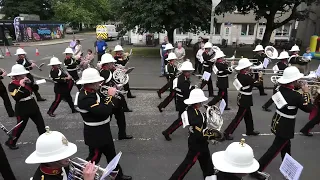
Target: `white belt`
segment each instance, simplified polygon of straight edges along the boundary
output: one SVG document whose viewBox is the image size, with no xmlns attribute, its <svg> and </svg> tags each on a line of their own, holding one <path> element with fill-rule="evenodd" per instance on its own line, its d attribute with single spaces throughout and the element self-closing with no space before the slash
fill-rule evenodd
<svg viewBox="0 0 320 180">
<path fill-rule="evenodd" d="M 25 98 L 23 98 L 19 100 L 20 102 L 23 101 L 27 101 L 33 99 L 33 96 L 31 95 Z"/>
<path fill-rule="evenodd" d="M 217 75 L 217 77 L 219 77 L 223 78 L 224 77 L 228 77 L 228 75 Z"/>
<path fill-rule="evenodd" d="M 276 113 L 281 116 L 289 119 L 295 119 L 296 117 L 296 115 L 288 115 L 283 113 L 278 110 L 276 110 Z"/>
<path fill-rule="evenodd" d="M 181 89 L 177 88 L 175 88 L 176 91 L 181 92 Z"/>
<path fill-rule="evenodd" d="M 244 95 L 252 95 L 252 92 L 246 92 L 240 91 L 238 92 Z"/>
<path fill-rule="evenodd" d="M 245 86 L 241 88 L 244 90 L 250 88 L 250 86 Z"/>
<path fill-rule="evenodd" d="M 100 122 L 87 122 L 83 121 L 84 123 L 85 124 L 89 126 L 100 126 L 106 124 L 110 122 L 110 117 L 105 120 Z"/>
<path fill-rule="evenodd" d="M 209 65 L 205 64 L 202 65 L 205 67 L 209 67 Z"/>
<path fill-rule="evenodd" d="M 67 69 L 67 71 L 74 71 L 78 69 L 76 68 L 72 69 Z"/>
<path fill-rule="evenodd" d="M 177 93 L 176 95 L 180 97 L 182 97 L 184 96 Z"/>
</svg>

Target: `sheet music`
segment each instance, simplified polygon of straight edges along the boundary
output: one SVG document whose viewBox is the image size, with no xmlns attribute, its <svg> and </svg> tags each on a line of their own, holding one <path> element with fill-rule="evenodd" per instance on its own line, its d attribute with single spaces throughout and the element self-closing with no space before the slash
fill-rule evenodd
<svg viewBox="0 0 320 180">
<path fill-rule="evenodd" d="M 282 174 L 283 174 L 286 179 L 291 180 L 299 180 L 300 177 L 303 169 L 303 166 L 294 159 L 288 154 L 286 152 L 286 154 L 279 169 Z"/>
<path fill-rule="evenodd" d="M 40 79 L 42 80 L 36 80 L 36 84 L 38 85 L 41 84 L 46 83 L 46 80 L 44 79 Z"/>
<path fill-rule="evenodd" d="M 239 80 L 237 79 L 235 79 L 233 83 L 233 84 L 237 90 L 238 91 L 243 87 Z"/>
<path fill-rule="evenodd" d="M 223 99 L 222 99 L 219 106 L 220 111 L 221 115 L 222 115 L 226 107 L 226 101 Z"/>
<path fill-rule="evenodd" d="M 212 74 L 205 71 L 204 72 L 202 78 L 203 80 L 208 81 L 210 79 L 211 75 Z"/>
<path fill-rule="evenodd" d="M 178 78 L 175 78 L 173 81 L 173 88 L 174 90 L 177 86 L 178 82 Z"/>
<path fill-rule="evenodd" d="M 122 152 L 119 152 L 109 163 L 105 169 L 104 173 L 100 179 L 100 180 L 104 180 L 107 176 L 109 176 L 111 172 L 115 169 L 119 162 L 120 158 L 122 154 Z"/>
<path fill-rule="evenodd" d="M 279 91 L 273 95 L 272 98 L 272 99 L 276 105 L 278 109 L 280 109 L 284 107 L 286 104 L 287 106 L 287 103 L 280 91 Z"/>
<path fill-rule="evenodd" d="M 216 66 L 214 65 L 212 68 L 214 73 L 217 74 L 218 72 L 218 70 Z"/>
<path fill-rule="evenodd" d="M 264 58 L 263 65 L 264 68 L 267 68 L 270 62 L 271 61 L 267 58 Z"/>
<path fill-rule="evenodd" d="M 183 124 L 183 128 L 186 128 L 184 127 L 191 125 L 189 123 L 187 111 L 184 111 L 181 115 L 182 122 Z"/>
</svg>

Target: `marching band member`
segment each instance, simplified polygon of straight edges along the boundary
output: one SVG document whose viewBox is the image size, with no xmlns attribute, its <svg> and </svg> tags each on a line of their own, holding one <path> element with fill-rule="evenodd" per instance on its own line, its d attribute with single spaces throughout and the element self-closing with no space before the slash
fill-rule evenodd
<svg viewBox="0 0 320 180">
<path fill-rule="evenodd" d="M 250 66 L 252 66 L 252 63 L 246 58 L 242 58 L 241 60 L 240 58 L 238 65 L 235 69 L 236 70 L 240 71 L 237 75 L 237 79 L 235 80 L 239 82 L 241 87 L 238 91 L 239 91 L 237 99 L 237 103 L 239 107 L 238 111 L 235 117 L 229 125 L 225 130 L 224 132 L 224 136 L 226 140 L 233 140 L 233 137 L 231 136 L 243 118 L 245 119 L 246 129 L 246 135 L 250 136 L 251 135 L 259 135 L 259 131 L 254 131 L 254 126 L 252 117 L 251 106 L 253 106 L 252 91 L 253 86 L 257 86 L 255 81 L 249 73 L 250 69 Z"/>
<path fill-rule="evenodd" d="M 280 60 L 276 65 L 275 68 L 276 68 L 275 72 L 281 74 L 282 74 L 282 73 L 288 66 L 288 60 L 289 56 L 288 52 L 284 51 L 283 52 L 282 51 L 277 59 Z M 273 103 L 273 101 L 271 97 L 262 107 L 263 110 L 268 112 L 272 112 L 271 111 L 269 108 Z M 277 91 L 276 90 L 278 87 L 278 85 L 274 85 L 273 92 L 274 95 Z M 280 72 L 277 71 L 281 70 L 280 71 Z"/>
<path fill-rule="evenodd" d="M 202 55 L 203 57 L 204 62 L 203 63 L 203 70 L 209 73 L 212 73 L 212 70 L 214 62 L 211 59 L 214 57 L 215 53 L 212 48 L 213 47 L 211 43 L 210 42 L 206 42 L 204 46 L 205 50 Z M 208 85 L 209 97 L 213 97 L 214 96 L 213 89 L 212 81 L 211 76 L 208 81 L 203 81 L 201 85 L 201 88 L 202 90 L 205 85 Z"/>
<path fill-rule="evenodd" d="M 8 95 L 7 90 L 5 86 L 2 81 L 3 78 L 7 75 L 6 71 L 5 71 L 2 69 L 0 69 L 0 95 L 3 100 L 5 108 L 9 117 L 14 117 L 15 115 L 15 113 L 12 107 L 12 105 Z"/>
<path fill-rule="evenodd" d="M 54 81 L 54 85 L 55 99 L 49 109 L 47 113 L 50 117 L 54 117 L 56 116 L 54 112 L 60 103 L 62 99 L 66 100 L 73 113 L 74 113 L 78 112 L 75 110 L 73 100 L 71 95 L 70 92 L 74 84 L 74 83 L 71 76 L 62 71 L 60 66 L 63 62 L 60 62 L 58 58 L 54 57 L 52 57 L 48 66 L 52 66 L 50 72 L 50 78 Z"/>
<path fill-rule="evenodd" d="M 114 98 L 116 91 L 114 87 L 109 88 L 108 93 L 109 97 L 103 99 L 96 93 L 99 91 L 101 82 L 104 81 L 104 78 L 100 76 L 99 72 L 93 68 L 88 68 L 83 71 L 81 79 L 76 83 L 84 85 L 79 93 L 77 93 L 75 100 L 75 104 L 78 108 L 77 109 L 81 114 L 84 124 L 84 140 L 86 145 L 89 146 L 89 156 L 85 159 L 88 161 L 94 162 L 98 164 L 101 158 L 102 152 L 106 157 L 109 163 L 116 155 L 115 148 L 112 135 L 110 128 L 110 117 L 113 109 L 112 100 Z M 124 175 L 120 166 L 118 164 L 116 170 L 120 170 L 116 179 L 117 180 L 130 180 L 133 178 Z"/>
<path fill-rule="evenodd" d="M 78 73 L 77 71 L 77 67 L 79 64 L 81 62 L 73 58 L 74 53 L 72 49 L 67 47 L 63 53 L 64 54 L 65 54 L 64 64 L 69 74 L 72 78 L 74 82 L 78 81 L 79 79 Z M 81 90 L 81 85 L 77 85 L 79 84 L 76 85 L 79 91 Z"/>
<path fill-rule="evenodd" d="M 188 144 L 188 152 L 185 158 L 173 174 L 168 180 L 182 180 L 198 159 L 203 173 L 204 179 L 208 179 L 213 177 L 215 172 L 214 167 L 212 161 L 210 157 L 210 151 L 208 147 L 208 140 L 214 140 L 219 139 L 223 136 L 218 130 L 207 128 L 207 122 L 204 116 L 200 110 L 202 103 L 208 100 L 204 93 L 201 89 L 193 89 L 190 94 L 190 97 L 183 102 L 188 105 L 188 106 L 181 116 L 184 128 L 188 127 L 189 131 Z"/>
<path fill-rule="evenodd" d="M 15 55 L 19 56 L 18 57 L 17 62 L 17 64 L 20 64 L 24 66 L 26 70 L 31 71 L 36 65 L 35 63 L 30 61 L 26 58 L 26 54 L 27 54 L 22 48 L 18 48 Z M 29 73 L 28 75 L 27 73 L 27 77 L 31 82 L 31 87 L 37 99 L 37 101 L 46 101 L 46 99 L 42 98 L 38 91 L 39 91 L 39 87 L 36 83 L 35 85 L 34 77 Z"/>
<path fill-rule="evenodd" d="M 264 90 L 263 81 L 263 79 L 260 79 L 258 71 L 259 70 L 255 70 L 256 69 L 263 69 L 263 64 L 264 60 L 266 57 L 265 52 L 264 54 L 264 49 L 262 45 L 257 45 L 253 51 L 256 52 L 254 59 L 257 59 L 257 61 L 253 63 L 255 66 L 251 68 L 254 69 L 254 73 L 254 77 L 255 81 L 259 81 L 260 82 L 258 86 L 257 87 L 260 93 L 260 96 L 264 96 L 267 95 Z"/>
<path fill-rule="evenodd" d="M 164 52 L 165 50 L 165 52 L 163 57 L 165 61 L 164 62 L 166 66 L 168 63 L 169 62 L 165 60 L 168 58 L 168 57 L 170 53 L 174 53 L 174 49 L 175 49 L 171 43 L 167 43 L 165 46 Z M 181 61 L 180 61 L 181 63 L 183 62 Z M 167 79 L 168 81 L 168 76 Z"/>
<path fill-rule="evenodd" d="M 7 158 L 4 150 L 0 142 L 0 173 L 2 176 L 4 180 L 16 180 L 15 176 L 10 166 L 9 162 Z"/>
<path fill-rule="evenodd" d="M 176 91 L 176 103 L 178 111 L 178 118 L 164 131 L 162 133 L 167 141 L 171 141 L 171 139 L 169 135 L 171 134 L 182 125 L 181 115 L 185 110 L 187 106 L 184 102 L 185 99 L 189 98 L 190 92 L 194 87 L 193 85 L 191 88 L 190 83 L 191 85 L 190 78 L 191 72 L 195 70 L 194 69 L 191 62 L 190 61 L 186 61 L 180 66 L 182 67 L 178 70 L 182 72 L 182 74 L 176 78 L 173 82 L 173 87 Z"/>
<path fill-rule="evenodd" d="M 175 54 L 176 53 L 170 53 L 168 57 L 168 58 L 164 59 L 169 62 L 168 63 L 165 67 L 166 76 L 168 76 L 168 81 L 161 89 L 157 91 L 159 98 L 161 98 L 161 94 L 165 92 L 166 90 L 170 88 L 170 92 L 169 96 L 167 96 L 163 102 L 162 102 L 157 106 L 160 112 L 162 112 L 162 109 L 166 107 L 175 97 L 176 93 L 172 86 L 173 86 L 173 80 L 174 80 L 176 76 L 178 71 L 175 65 L 175 61 L 177 58 Z"/>
<path fill-rule="evenodd" d="M 226 55 L 221 51 L 217 51 L 215 55 L 216 63 L 215 65 L 218 71 L 217 74 L 217 83 L 216 83 L 219 90 L 218 92 L 218 96 L 222 96 L 226 103 L 225 111 L 226 110 L 230 110 L 230 108 L 228 106 L 228 92 L 229 84 L 228 75 L 233 73 L 233 63 L 231 64 L 232 66 L 230 67 L 228 66 L 228 62 L 223 59 Z"/>
<path fill-rule="evenodd" d="M 77 146 L 73 143 L 69 142 L 65 136 L 61 133 L 57 131 L 51 131 L 47 125 L 45 133 L 39 136 L 36 142 L 36 150 L 24 161 L 28 164 L 40 164 L 33 176 L 32 180 L 63 180 L 68 178 L 69 172 L 69 166 L 70 162 L 69 157 L 73 155 L 77 152 Z"/>
<path fill-rule="evenodd" d="M 124 102 L 125 101 L 125 97 L 121 94 L 120 98 L 113 98 L 112 100 L 113 106 L 112 113 L 115 117 L 117 121 L 118 129 L 119 127 L 118 138 L 120 140 L 126 139 L 130 139 L 134 138 L 130 135 L 126 135 L 126 122 L 124 110 L 125 108 L 123 105 L 122 98 Z M 114 83 L 112 76 L 112 69 L 114 69 L 114 64 L 116 61 L 111 54 L 106 53 L 101 57 L 100 66 L 101 66 L 100 75 L 101 76 L 105 79 L 102 85 L 106 85 L 110 87 L 118 86 Z"/>
<path fill-rule="evenodd" d="M 300 109 L 306 112 L 311 112 L 313 106 L 310 102 L 310 94 L 308 93 L 309 89 L 307 84 L 302 85 L 302 89 L 303 93 L 302 95 L 298 92 L 294 90 L 297 80 L 305 76 L 295 67 L 291 66 L 284 70 L 283 75 L 277 80 L 280 85 L 278 91 L 274 96 L 276 100 L 275 103 L 277 105 L 277 109 L 272 119 L 271 128 L 271 133 L 275 134 L 275 138 L 271 146 L 263 156 L 259 160 L 260 167 L 258 171 L 264 171 L 267 166 L 277 155 L 281 150 L 281 154 L 282 160 L 287 152 L 291 156 L 291 143 L 290 139 L 294 138 L 295 120 L 298 109 Z M 251 175 L 258 179 L 263 179 L 259 173 L 257 171 Z"/>
<path fill-rule="evenodd" d="M 114 49 L 115 54 L 114 59 L 116 60 L 116 64 L 118 64 L 122 66 L 125 66 L 127 64 L 129 60 L 129 56 L 125 56 L 123 52 L 124 51 L 122 47 L 123 46 L 117 45 L 116 45 Z M 133 96 L 130 89 L 129 83 L 128 83 L 123 86 L 123 87 L 126 92 L 127 90 L 127 98 L 134 98 L 137 96 Z"/>
<path fill-rule="evenodd" d="M 301 57 L 299 55 L 300 50 L 299 46 L 295 45 L 290 49 L 291 54 L 292 52 L 291 56 L 288 61 L 289 61 L 290 64 L 298 68 L 300 72 L 305 74 L 307 73 L 305 67 L 306 67 L 308 63 L 307 61 L 303 61 Z"/>
<path fill-rule="evenodd" d="M 312 136 L 314 135 L 310 133 L 311 129 L 313 129 L 315 125 L 320 123 L 320 113 L 319 109 L 320 105 L 320 89 L 317 89 L 317 95 L 314 100 L 313 105 L 314 103 L 314 106 L 309 116 L 309 120 L 311 120 L 299 131 L 305 136 Z"/>
<path fill-rule="evenodd" d="M 13 98 L 16 102 L 15 109 L 17 120 L 17 124 L 23 121 L 21 125 L 17 126 L 12 132 L 12 136 L 16 138 L 9 137 L 5 144 L 11 149 L 14 150 L 20 148 L 15 145 L 26 126 L 29 118 L 35 123 L 39 134 L 40 135 L 45 132 L 45 128 L 44 121 L 42 116 L 38 105 L 34 98 L 33 93 L 32 85 L 30 80 L 26 77 L 29 72 L 25 69 L 23 65 L 15 64 L 12 68 L 11 72 L 6 76 L 9 76 L 13 79 L 8 86 L 8 90 Z"/>
<path fill-rule="evenodd" d="M 240 139 L 242 140 L 239 142 L 234 142 L 229 145 L 226 149 L 225 151 L 220 151 L 213 153 L 212 158 L 213 163 L 214 167 L 218 170 L 217 176 L 217 180 L 242 180 L 242 177 L 244 177 L 248 174 L 257 171 L 259 167 L 259 165 L 258 161 L 254 158 L 254 154 L 252 148 L 247 144 L 246 144 L 244 139 Z"/>
</svg>

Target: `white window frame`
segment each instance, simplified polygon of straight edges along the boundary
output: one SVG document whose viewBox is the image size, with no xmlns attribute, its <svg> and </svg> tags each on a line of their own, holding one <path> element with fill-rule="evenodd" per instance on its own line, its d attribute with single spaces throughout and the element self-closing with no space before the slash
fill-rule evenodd
<svg viewBox="0 0 320 180">
<path fill-rule="evenodd" d="M 291 34 L 292 24 L 287 24 L 285 25 L 284 25 L 280 27 L 281 29 L 281 35 L 277 35 L 277 28 L 276 31 L 275 37 L 290 37 Z M 289 27 L 288 32 L 289 30 L 288 35 L 284 35 L 284 30 L 285 26 L 286 26 L 289 25 Z"/>
<path fill-rule="evenodd" d="M 255 32 L 256 24 L 253 24 L 251 23 L 247 24 L 241 23 L 243 24 L 239 24 L 241 25 L 240 35 L 243 36 L 255 36 Z M 254 26 L 253 35 L 249 35 L 249 29 L 250 25 L 251 24 Z M 242 35 L 241 32 L 242 34 L 242 29 L 243 25 L 247 25 L 246 31 L 246 35 Z"/>
</svg>

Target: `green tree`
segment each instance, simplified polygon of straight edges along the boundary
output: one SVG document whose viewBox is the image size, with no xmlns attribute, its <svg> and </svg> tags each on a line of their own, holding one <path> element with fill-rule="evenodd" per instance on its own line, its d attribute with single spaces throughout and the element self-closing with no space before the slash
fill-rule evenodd
<svg viewBox="0 0 320 180">
<path fill-rule="evenodd" d="M 204 30 L 208 30 L 210 26 L 211 10 L 211 0 L 147 0 L 149 1 L 141 0 L 118 0 L 118 7 L 116 8 L 118 12 L 118 16 L 124 25 L 127 30 L 131 30 L 138 27 L 138 33 L 151 32 L 160 32 L 167 31 L 168 35 L 169 41 L 173 43 L 173 34 L 175 29 L 178 28 L 183 31 L 190 31 L 194 32 Z"/>
<path fill-rule="evenodd" d="M 5 19 L 15 19 L 13 18 L 20 15 L 18 14 L 34 14 L 39 15 L 41 20 L 47 20 L 52 18 L 53 16 L 53 11 L 51 5 L 51 0 L 22 0 L 16 1 L 18 0 L 3 0 L 0 2 L 2 7 L 1 12 L 5 14 Z"/>
<path fill-rule="evenodd" d="M 266 19 L 266 27 L 264 35 L 262 41 L 262 45 L 267 46 L 270 40 L 271 35 L 274 30 L 288 23 L 293 20 L 302 21 L 309 17 L 310 13 L 314 13 L 306 6 L 314 5 L 315 3 L 319 3 L 319 0 L 222 0 L 222 1 L 217 8 L 216 13 L 219 14 L 227 12 L 232 12 L 235 10 L 243 14 L 247 14 L 252 11 L 255 15 L 257 20 L 264 18 Z M 279 18 L 284 16 L 282 21 L 279 21 Z"/>
</svg>

